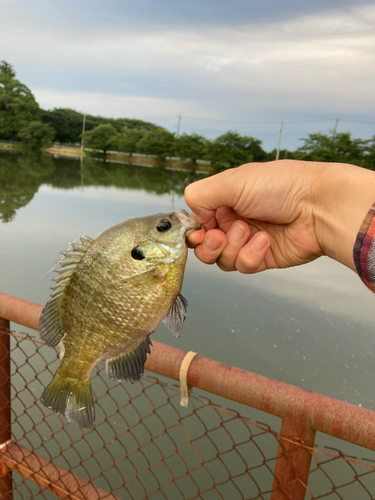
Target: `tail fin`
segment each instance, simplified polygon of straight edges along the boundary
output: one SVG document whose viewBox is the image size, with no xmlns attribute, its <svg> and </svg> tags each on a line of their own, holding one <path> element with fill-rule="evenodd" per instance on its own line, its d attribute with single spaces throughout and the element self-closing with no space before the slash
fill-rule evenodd
<svg viewBox="0 0 375 500">
<path fill-rule="evenodd" d="M 56 412 L 65 416 L 69 422 L 73 422 L 83 428 L 92 428 L 95 420 L 95 411 L 93 397 L 91 389 L 91 385 L 89 380 L 81 380 L 73 378 L 62 378 L 57 371 L 54 378 L 45 389 L 41 397 L 42 404 Z"/>
</svg>

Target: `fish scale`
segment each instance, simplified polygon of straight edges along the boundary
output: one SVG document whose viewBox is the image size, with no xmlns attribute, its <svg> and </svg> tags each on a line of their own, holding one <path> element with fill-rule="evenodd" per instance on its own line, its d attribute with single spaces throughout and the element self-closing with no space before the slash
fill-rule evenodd
<svg viewBox="0 0 375 500">
<path fill-rule="evenodd" d="M 150 351 L 149 335 L 155 331 L 162 320 L 178 339 L 186 316 L 187 301 L 180 295 L 187 256 L 186 234 L 200 227 L 192 217 L 182 210 L 171 214 L 161 214 L 131 219 L 109 229 L 95 240 L 87 237 L 81 237 L 81 244 L 73 243 L 61 262 L 53 292 L 41 315 L 40 324 L 40 334 L 47 344 L 54 346 L 67 334 L 65 353 L 52 381 L 43 392 L 41 400 L 44 405 L 82 427 L 92 427 L 96 418 L 90 382 L 91 371 L 98 362 L 105 359 L 107 372 L 111 379 L 134 382 L 143 374 L 143 366 Z"/>
</svg>

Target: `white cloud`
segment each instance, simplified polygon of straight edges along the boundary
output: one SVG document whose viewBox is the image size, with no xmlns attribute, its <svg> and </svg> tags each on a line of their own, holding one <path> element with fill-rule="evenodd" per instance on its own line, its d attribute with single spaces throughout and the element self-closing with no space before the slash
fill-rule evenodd
<svg viewBox="0 0 375 500">
<path fill-rule="evenodd" d="M 84 70 L 108 73 L 108 80 L 116 73 L 117 83 L 123 83 L 124 92 L 111 92 L 111 82 L 103 82 L 103 92 L 84 95 L 84 85 L 77 85 L 79 92 L 66 92 L 66 100 L 86 102 L 85 107 L 99 113 L 116 108 L 116 101 L 120 108 L 130 106 L 134 116 L 145 110 L 149 116 L 162 113 L 170 115 L 170 109 L 202 113 L 203 101 L 215 101 L 220 114 L 231 109 L 262 109 L 266 106 L 280 106 L 280 97 L 286 105 L 315 109 L 320 105 L 325 111 L 341 109 L 345 113 L 366 112 L 374 101 L 373 83 L 375 76 L 375 28 L 375 5 L 361 9 L 354 9 L 348 14 L 335 13 L 325 18 L 311 16 L 284 22 L 249 26 L 240 30 L 231 28 L 140 33 L 90 33 L 83 41 L 78 33 L 67 39 L 63 31 L 54 35 L 54 44 L 46 43 L 43 35 L 31 37 L 29 45 L 35 57 L 42 58 L 50 68 L 58 66 L 66 68 L 74 75 Z M 153 88 L 152 73 L 160 80 L 177 80 L 174 96 L 168 97 L 163 89 Z M 63 94 L 53 93 L 50 89 L 33 89 L 42 102 L 61 101 Z M 129 85 L 128 78 L 134 76 L 151 79 L 138 91 L 135 84 Z M 184 93 L 190 84 L 194 95 L 176 98 L 181 83 Z M 59 91 L 65 92 L 66 83 L 62 80 Z M 246 96 L 254 96 L 253 102 L 241 100 Z M 218 98 L 219 94 L 227 96 L 224 102 Z M 215 113 L 207 106 L 207 113 Z"/>
<path fill-rule="evenodd" d="M 180 112 L 184 115 L 213 119 L 250 120 L 263 118 L 265 113 L 277 119 L 301 115 L 360 115 L 368 118 L 375 104 L 373 85 L 375 78 L 375 5 L 353 7 L 345 11 L 338 10 L 328 13 L 265 23 L 248 23 L 241 26 L 188 26 L 160 30 L 129 28 L 118 29 L 118 25 L 98 27 L 85 25 L 79 30 L 59 23 L 57 18 L 54 25 L 31 11 L 17 17 L 3 16 L 0 22 L 0 46 L 7 46 L 6 58 L 28 75 L 23 80 L 31 87 L 42 107 L 48 108 L 64 106 L 106 116 L 129 116 L 144 119 L 173 116 Z"/>
<path fill-rule="evenodd" d="M 167 109 L 168 115 L 176 114 L 183 109 L 188 109 L 193 113 L 200 113 L 205 104 L 198 101 L 190 101 L 179 99 L 168 99 L 108 93 L 88 93 L 81 91 L 76 92 L 72 91 L 38 89 L 34 89 L 34 94 L 38 102 L 43 109 L 49 109 L 61 107 L 69 107 L 81 111 L 109 117 L 124 117 L 122 116 L 135 117 L 147 120 L 151 116 L 165 116 Z"/>
</svg>

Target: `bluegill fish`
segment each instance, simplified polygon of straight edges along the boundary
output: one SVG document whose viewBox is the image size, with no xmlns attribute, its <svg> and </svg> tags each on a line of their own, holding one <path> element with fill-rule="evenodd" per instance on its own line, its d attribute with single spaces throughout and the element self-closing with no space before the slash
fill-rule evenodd
<svg viewBox="0 0 375 500">
<path fill-rule="evenodd" d="M 45 389 L 41 398 L 42 404 L 82 427 L 92 427 L 95 420 L 95 410 L 90 381 L 91 371 L 99 361 L 106 359 L 106 371 L 109 377 L 114 380 L 134 382 L 139 380 L 144 370 L 143 366 L 152 345 L 149 335 L 155 331 L 162 320 L 178 339 L 186 316 L 187 301 L 180 295 L 187 256 L 186 235 L 200 227 L 187 212 L 181 210 L 175 213 L 155 215 L 130 219 L 107 230 L 95 240 L 88 237 L 81 237 L 81 244 L 73 243 L 61 262 L 50 299 L 42 311 L 40 319 L 40 336 L 50 346 L 57 346 L 67 334 L 67 339 L 63 359 L 51 382 Z"/>
</svg>

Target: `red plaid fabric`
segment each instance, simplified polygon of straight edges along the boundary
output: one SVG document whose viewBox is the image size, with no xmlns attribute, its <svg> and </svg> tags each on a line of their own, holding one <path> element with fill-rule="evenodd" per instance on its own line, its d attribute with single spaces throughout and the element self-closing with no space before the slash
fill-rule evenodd
<svg viewBox="0 0 375 500">
<path fill-rule="evenodd" d="M 362 280 L 371 291 L 375 293 L 375 247 L 374 243 L 375 235 L 375 203 L 374 203 L 367 214 L 361 226 L 357 236 L 353 251 L 353 258 L 358 274 Z"/>
</svg>

